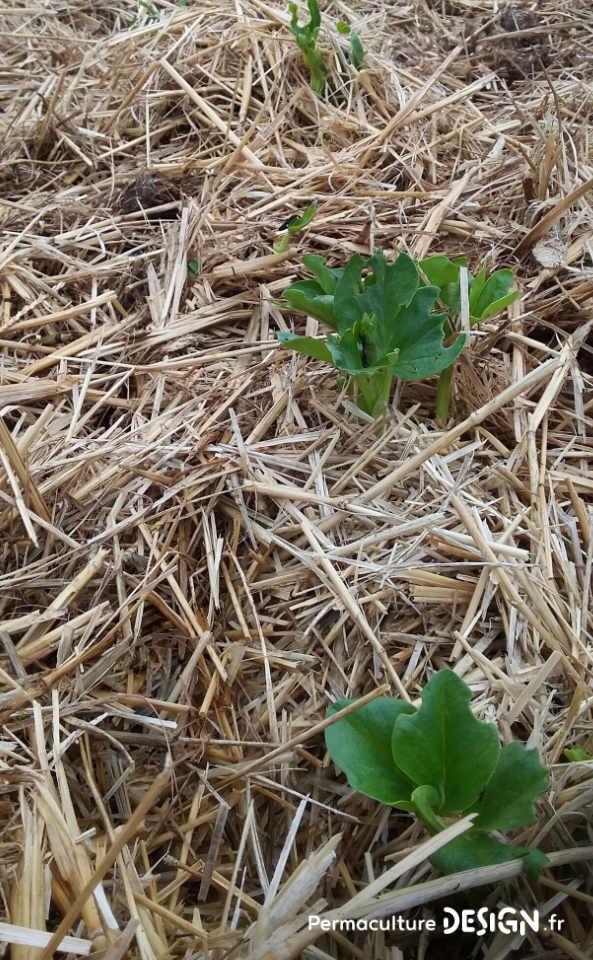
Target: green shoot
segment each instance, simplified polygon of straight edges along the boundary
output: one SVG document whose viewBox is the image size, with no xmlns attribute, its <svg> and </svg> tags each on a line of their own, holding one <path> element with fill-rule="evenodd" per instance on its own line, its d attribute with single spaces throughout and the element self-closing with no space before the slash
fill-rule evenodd
<svg viewBox="0 0 593 960">
<path fill-rule="evenodd" d="M 315 93 L 319 94 L 323 93 L 325 87 L 327 72 L 323 62 L 322 55 L 316 44 L 321 22 L 320 12 L 316 0 L 307 0 L 308 7 L 311 18 L 309 24 L 299 26 L 297 6 L 294 2 L 289 5 L 292 16 L 290 28 L 303 55 L 304 61 L 310 72 L 310 78 L 311 86 Z"/>
<path fill-rule="evenodd" d="M 288 248 L 291 237 L 306 227 L 314 217 L 317 210 L 317 202 L 313 201 L 301 216 L 295 215 L 289 218 L 284 228 L 287 232 L 281 240 L 275 242 L 273 246 L 274 252 L 279 253 L 285 252 Z"/>
<path fill-rule="evenodd" d="M 157 10 L 150 3 L 145 0 L 139 0 L 139 5 L 145 9 L 146 13 L 146 23 L 148 24 L 160 21 L 160 16 Z"/>
<path fill-rule="evenodd" d="M 356 34 L 352 32 L 350 26 L 340 19 L 337 24 L 337 28 L 339 33 L 345 36 L 350 36 L 351 47 L 350 54 L 350 60 L 356 70 L 361 70 L 363 63 L 363 49 L 359 38 Z"/>
<path fill-rule="evenodd" d="M 518 297 L 518 291 L 510 291 L 515 278 L 513 271 L 506 269 L 498 270 L 488 277 L 484 265 L 475 278 L 468 270 L 469 319 L 471 326 L 500 312 Z M 418 263 L 429 282 L 441 288 L 439 298 L 449 312 L 445 336 L 451 335 L 456 329 L 461 311 L 460 267 L 467 267 L 467 262 L 463 257 L 452 261 L 443 256 L 433 256 Z M 442 423 L 446 422 L 448 417 L 453 369 L 449 368 L 441 373 L 437 391 L 436 416 Z"/>
</svg>

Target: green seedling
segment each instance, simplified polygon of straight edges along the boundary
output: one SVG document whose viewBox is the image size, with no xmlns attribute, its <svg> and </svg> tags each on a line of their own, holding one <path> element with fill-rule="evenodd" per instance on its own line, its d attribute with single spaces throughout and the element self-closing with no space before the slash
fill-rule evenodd
<svg viewBox="0 0 593 960">
<path fill-rule="evenodd" d="M 446 314 L 432 312 L 440 288 L 421 284 L 416 262 L 405 253 L 401 253 L 394 264 L 388 264 L 380 249 L 368 261 L 354 253 L 345 268 L 329 269 L 323 257 L 314 255 L 304 256 L 303 262 L 315 279 L 296 282 L 283 291 L 283 296 L 292 308 L 316 318 L 336 332 L 323 340 L 283 332 L 276 335 L 283 345 L 304 355 L 328 362 L 351 378 L 351 384 L 360 408 L 371 416 L 375 416 L 387 406 L 394 377 L 413 381 L 432 376 L 450 366 L 463 348 L 465 337 L 461 333 L 449 347 L 443 344 Z"/>
<path fill-rule="evenodd" d="M 470 327 L 499 313 L 518 297 L 518 292 L 510 289 L 516 277 L 511 269 L 501 269 L 488 276 L 484 265 L 475 278 L 468 270 L 467 274 Z M 443 256 L 433 256 L 419 262 L 419 266 L 430 284 L 438 286 L 440 290 L 439 300 L 446 307 L 448 314 L 445 330 L 446 337 L 450 337 L 456 330 L 461 312 L 461 267 L 467 268 L 467 261 L 463 257 L 452 261 Z M 436 414 L 438 419 L 444 422 L 448 419 L 453 365 L 441 372 L 437 391 Z"/>
<path fill-rule="evenodd" d="M 465 345 L 465 335 L 458 332 L 457 326 L 461 308 L 461 267 L 467 268 L 465 259 L 450 260 L 439 255 L 418 262 L 401 253 L 395 264 L 388 265 L 380 249 L 373 257 L 366 261 L 356 253 L 344 268 L 329 269 L 323 257 L 310 255 L 303 258 L 303 262 L 316 279 L 294 282 L 282 295 L 294 309 L 319 319 L 339 334 L 323 341 L 288 333 L 276 334 L 282 344 L 305 355 L 328 362 L 351 377 L 351 384 L 360 408 L 374 417 L 388 404 L 393 379 L 418 380 L 440 373 L 437 395 L 437 417 L 447 420 L 453 363 Z M 518 292 L 509 290 L 515 278 L 511 269 L 498 270 L 488 277 L 483 267 L 476 277 L 467 272 L 470 325 L 497 314 L 517 298 Z M 446 313 L 432 312 L 437 300 Z M 428 284 L 419 276 L 419 266 Z M 286 249 L 289 241 L 286 237 L 282 249 Z"/>
<path fill-rule="evenodd" d="M 378 698 L 328 727 L 325 732 L 326 745 L 332 760 L 345 774 L 352 788 L 380 802 L 415 814 L 422 819 L 432 833 L 436 834 L 469 812 L 477 814 L 471 829 L 439 849 L 429 860 L 435 867 L 445 874 L 521 858 L 527 875 L 534 880 L 548 861 L 544 854 L 537 850 L 507 844 L 492 836 L 492 832 L 514 829 L 535 823 L 534 799 L 548 788 L 548 775 L 534 750 L 527 750 L 516 740 L 501 748 L 495 725 L 477 720 L 470 708 L 471 690 L 452 670 L 439 670 L 423 689 L 421 708 L 393 698 Z M 328 707 L 328 717 L 353 702 L 341 699 Z"/>
<path fill-rule="evenodd" d="M 356 34 L 352 32 L 350 26 L 340 19 L 337 24 L 338 32 L 344 36 L 349 36 L 351 45 L 350 52 L 350 60 L 356 70 L 361 70 L 363 63 L 363 49 L 360 40 Z"/>
<path fill-rule="evenodd" d="M 155 22 L 159 22 L 160 18 L 158 11 L 151 4 L 145 0 L 139 0 L 139 4 L 146 12 L 146 23 L 149 24 Z"/>
<path fill-rule="evenodd" d="M 187 262 L 187 271 L 188 277 L 193 278 L 198 275 L 199 267 L 199 263 L 197 259 L 189 259 Z"/>
<path fill-rule="evenodd" d="M 568 748 L 563 751 L 564 756 L 569 763 L 581 763 L 588 762 L 593 760 L 593 756 L 581 747 L 578 746 L 573 748 Z M 583 777 L 579 779 L 579 783 L 593 779 L 593 774 L 587 772 Z"/>
<path fill-rule="evenodd" d="M 309 23 L 299 27 L 297 5 L 292 2 L 289 7 L 292 16 L 290 28 L 303 55 L 304 61 L 310 72 L 310 80 L 313 91 L 318 94 L 323 93 L 325 86 L 327 73 L 320 50 L 316 47 L 316 43 L 321 23 L 320 11 L 316 0 L 306 0 L 311 18 Z"/>
<path fill-rule="evenodd" d="M 593 755 L 590 754 L 581 747 L 577 747 L 573 748 L 564 749 L 564 755 L 569 762 L 585 762 L 593 760 Z"/>
<path fill-rule="evenodd" d="M 291 216 L 286 222 L 281 229 L 286 229 L 286 234 L 278 241 L 274 243 L 273 248 L 276 253 L 280 253 L 285 252 L 288 248 L 291 237 L 306 227 L 312 220 L 317 210 L 317 202 L 313 201 L 301 216 L 295 215 Z"/>
</svg>

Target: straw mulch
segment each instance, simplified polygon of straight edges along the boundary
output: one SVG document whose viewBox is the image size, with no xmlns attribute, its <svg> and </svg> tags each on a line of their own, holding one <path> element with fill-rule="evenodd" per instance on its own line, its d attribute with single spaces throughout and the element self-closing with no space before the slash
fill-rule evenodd
<svg viewBox="0 0 593 960">
<path fill-rule="evenodd" d="M 519 947 L 520 957 L 589 957 L 593 948 L 591 847 L 591 763 L 565 763 L 564 749 L 576 745 L 591 753 L 592 359 L 593 16 L 587 0 L 501 6 L 489 0 L 324 3 L 321 43 L 331 70 L 327 96 L 314 96 L 283 5 L 250 0 L 75 2 L 71 0 L 6 0 L 0 13 L 1 78 L 0 609 L 1 940 L 11 940 L 14 960 L 47 959 L 56 949 L 116 958 L 466 957 L 481 944 L 488 960 L 508 957 L 522 937 L 308 933 L 307 915 L 439 917 L 440 903 L 536 908 L 564 917 L 563 933 L 529 933 Z M 538 804 L 538 823 L 512 838 L 547 851 L 551 864 L 533 887 L 512 863 L 446 879 L 431 869 L 428 834 L 413 818 L 355 795 L 324 753 L 323 722 L 329 701 L 384 693 L 416 700 L 434 669 L 450 666 L 472 686 L 476 714 L 498 723 L 502 738 L 526 741 L 551 768 L 551 790 Z M 435 381 L 398 386 L 383 432 L 356 409 L 327 367 L 278 349 L 275 331 L 318 327 L 278 303 L 283 287 L 303 274 L 302 253 L 321 252 L 333 267 L 378 247 L 421 255 L 440 252 L 516 269 L 521 295 L 508 313 L 482 325 L 457 366 L 451 422 L 434 422 Z M 360 74 L 339 65 L 337 21 L 353 23 L 365 50 Z M 283 221 L 318 201 L 317 217 L 283 254 L 272 252 Z"/>
</svg>

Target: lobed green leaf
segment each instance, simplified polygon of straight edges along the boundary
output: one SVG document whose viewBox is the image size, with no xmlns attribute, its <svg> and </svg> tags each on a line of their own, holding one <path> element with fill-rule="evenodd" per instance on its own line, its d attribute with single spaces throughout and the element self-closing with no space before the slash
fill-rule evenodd
<svg viewBox="0 0 593 960">
<path fill-rule="evenodd" d="M 548 775 L 546 769 L 541 765 L 536 750 L 525 750 L 519 742 L 513 741 L 502 749 L 496 768 L 477 804 L 472 809 L 479 813 L 474 826 L 483 830 L 495 830 L 512 829 L 533 823 L 536 819 L 534 807 L 534 799 L 548 788 Z"/>
<path fill-rule="evenodd" d="M 353 254 L 343 271 L 342 275 L 336 284 L 334 295 L 334 312 L 337 322 L 338 331 L 343 332 L 349 329 L 353 329 L 356 323 L 360 322 L 365 312 L 366 312 L 360 298 L 361 290 L 361 273 L 367 263 L 359 254 Z"/>
<path fill-rule="evenodd" d="M 309 280 L 295 282 L 283 291 L 283 296 L 292 308 L 315 318 L 323 322 L 333 329 L 337 329 L 334 313 L 334 300 L 333 295 L 325 294 L 322 286 L 317 281 Z"/>
<path fill-rule="evenodd" d="M 470 688 L 451 670 L 441 670 L 435 674 L 423 690 L 421 708 L 412 715 L 399 716 L 393 730 L 392 749 L 394 762 L 414 784 L 433 786 L 440 796 L 439 812 L 445 814 L 467 810 L 476 801 L 496 768 L 500 753 L 500 746 L 495 726 L 480 721 L 472 714 L 469 704 L 472 694 Z"/>
<path fill-rule="evenodd" d="M 394 337 L 397 341 L 399 352 L 398 362 L 392 367 L 393 374 L 403 380 L 414 381 L 430 377 L 451 365 L 462 350 L 465 343 L 465 334 L 458 335 L 454 343 L 447 347 L 443 345 L 446 315 L 432 313 L 432 309 L 437 293 L 437 287 L 421 287 L 408 307 L 398 315 Z"/>
<path fill-rule="evenodd" d="M 305 255 L 303 258 L 303 263 L 311 273 L 312 273 L 325 294 L 330 295 L 334 294 L 336 285 L 343 273 L 343 268 L 331 269 L 327 267 L 325 259 L 318 255 Z"/>
<path fill-rule="evenodd" d="M 411 704 L 392 698 L 378 698 L 328 727 L 325 732 L 326 746 L 332 760 L 345 774 L 351 787 L 380 802 L 412 810 L 411 795 L 414 784 L 394 765 L 390 746 L 392 729 L 397 718 L 415 711 Z M 330 716 L 351 703 L 351 700 L 340 700 L 331 705 L 326 714 Z"/>
</svg>

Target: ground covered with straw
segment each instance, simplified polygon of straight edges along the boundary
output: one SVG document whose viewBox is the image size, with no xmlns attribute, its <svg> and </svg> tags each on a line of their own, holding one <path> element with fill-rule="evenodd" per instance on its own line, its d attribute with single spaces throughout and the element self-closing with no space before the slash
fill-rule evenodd
<svg viewBox="0 0 593 960">
<path fill-rule="evenodd" d="M 587 0 L 501 6 L 494 0 L 324 2 L 320 43 L 330 71 L 325 95 L 316 97 L 290 28 L 288 5 L 248 0 L 93 0 L 5 0 L 0 13 L 0 528 L 0 842 L 1 938 L 14 960 L 46 960 L 56 950 L 117 958 L 427 958 L 587 958 L 593 949 L 591 761 L 565 762 L 568 746 L 593 754 L 591 675 L 592 458 L 593 154 L 593 17 Z M 551 774 L 550 790 L 537 802 L 538 822 L 511 837 L 547 852 L 550 862 L 535 885 L 528 882 L 518 861 L 444 878 L 427 861 L 431 839 L 418 820 L 354 793 L 326 755 L 322 725 L 331 700 L 388 694 L 417 702 L 426 681 L 438 668 L 451 667 L 473 688 L 475 714 L 497 723 L 503 742 L 516 739 L 536 748 Z M 280 293 L 303 272 L 302 254 L 320 253 L 334 266 L 382 247 L 387 255 L 443 253 L 516 270 L 520 296 L 506 313 L 479 326 L 456 367 L 450 421 L 434 420 L 435 381 L 397 384 L 386 425 L 378 431 L 326 366 L 279 348 L 276 330 L 317 331 L 317 324 L 286 309 Z M 443 904 L 534 909 L 563 916 L 562 932 L 456 934 L 308 932 L 307 915 L 438 917 Z M 317 216 L 282 254 L 273 251 L 282 223 L 316 199 Z M 340 61 L 339 18 L 353 25 L 365 50 L 360 73 Z"/>
</svg>

